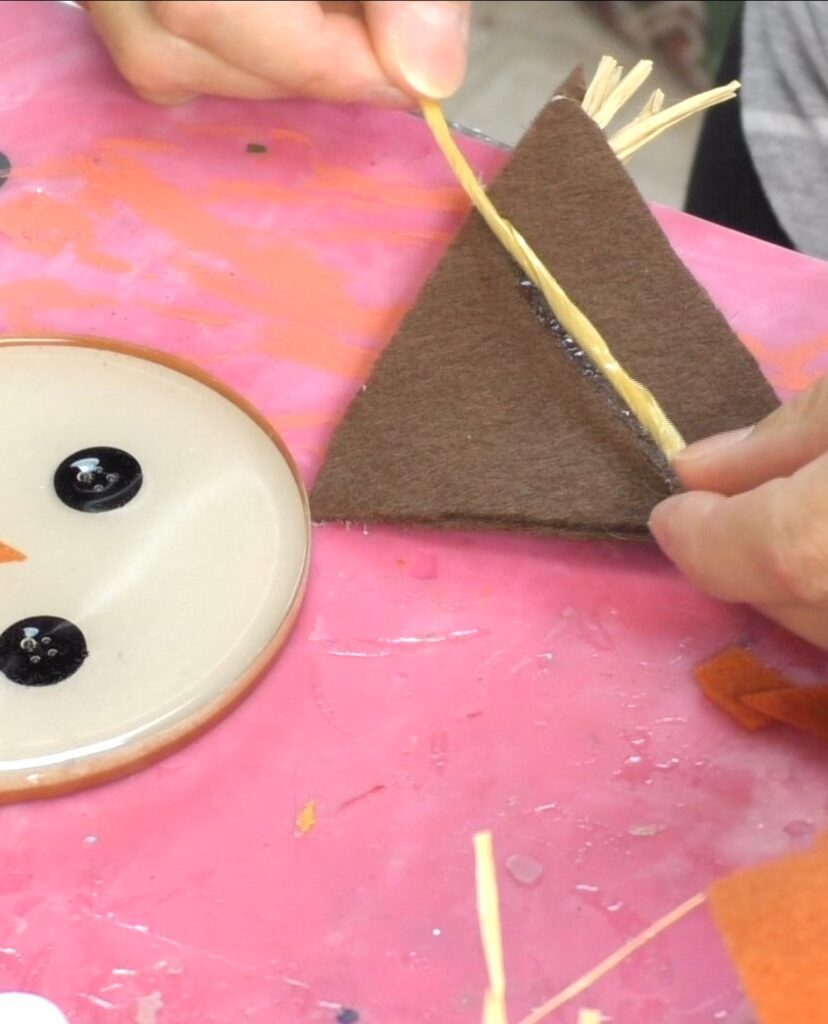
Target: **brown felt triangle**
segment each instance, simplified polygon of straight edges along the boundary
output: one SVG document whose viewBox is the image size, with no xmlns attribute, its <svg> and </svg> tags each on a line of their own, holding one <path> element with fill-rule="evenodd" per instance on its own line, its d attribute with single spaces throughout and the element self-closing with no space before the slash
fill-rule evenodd
<svg viewBox="0 0 828 1024">
<path fill-rule="evenodd" d="M 449 527 L 506 529 L 585 536 L 644 537 L 651 507 L 668 493 L 669 486 L 629 427 L 613 410 L 602 387 L 587 377 L 532 308 L 530 291 L 520 284 L 516 268 L 476 213 L 471 214 L 337 430 L 312 496 L 313 517 L 320 520 L 387 521 Z M 755 422 L 778 404 L 756 363 L 674 253 L 601 131 L 572 99 L 556 98 L 541 113 L 490 192 L 499 211 L 516 225 L 569 294 L 596 325 L 623 366 L 651 390 L 688 441 Z"/>
</svg>

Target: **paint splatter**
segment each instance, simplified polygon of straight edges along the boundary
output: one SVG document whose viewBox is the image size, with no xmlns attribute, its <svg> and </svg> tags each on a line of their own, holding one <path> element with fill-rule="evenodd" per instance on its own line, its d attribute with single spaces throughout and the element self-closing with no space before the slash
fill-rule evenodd
<svg viewBox="0 0 828 1024">
<path fill-rule="evenodd" d="M 298 835 L 305 835 L 311 831 L 316 825 L 316 810 L 315 801 L 309 800 L 296 817 L 296 830 Z"/>
<path fill-rule="evenodd" d="M 254 142 L 249 142 L 246 147 L 246 152 L 254 154 L 263 154 L 268 152 L 268 147 L 262 143 Z"/>
</svg>

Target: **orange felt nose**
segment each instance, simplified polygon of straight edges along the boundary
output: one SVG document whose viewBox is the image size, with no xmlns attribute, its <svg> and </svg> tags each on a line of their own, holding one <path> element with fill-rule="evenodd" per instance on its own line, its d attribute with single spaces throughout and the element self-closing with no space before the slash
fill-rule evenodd
<svg viewBox="0 0 828 1024">
<path fill-rule="evenodd" d="M 0 541 L 0 563 L 21 562 L 26 560 L 26 555 L 12 547 Z"/>
</svg>

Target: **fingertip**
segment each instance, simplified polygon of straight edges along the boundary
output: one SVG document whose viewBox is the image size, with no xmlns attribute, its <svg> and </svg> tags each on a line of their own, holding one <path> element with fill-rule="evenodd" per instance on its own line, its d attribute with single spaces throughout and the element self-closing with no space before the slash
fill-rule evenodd
<svg viewBox="0 0 828 1024">
<path fill-rule="evenodd" d="M 743 471 L 748 451 L 743 446 L 753 433 L 753 426 L 713 435 L 689 445 L 673 457 L 672 466 L 681 481 L 689 489 L 731 490 L 733 482 L 731 478 Z"/>
<path fill-rule="evenodd" d="M 720 502 L 725 500 L 719 495 L 703 492 L 689 492 L 669 497 L 654 508 L 649 519 L 649 529 L 656 542 L 667 557 L 674 561 L 681 561 L 693 555 L 693 549 L 708 517 Z"/>
<path fill-rule="evenodd" d="M 674 513 L 675 505 L 684 495 L 675 495 L 664 500 L 654 508 L 649 517 L 648 525 L 651 535 L 664 553 L 669 557 L 670 549 L 670 524 Z"/>
<path fill-rule="evenodd" d="M 369 29 L 380 60 L 389 76 L 401 86 L 416 94 L 438 100 L 451 96 L 461 85 L 466 73 L 466 54 L 470 22 L 470 3 L 453 0 L 415 0 L 415 2 L 392 3 L 374 2 L 366 5 Z"/>
<path fill-rule="evenodd" d="M 744 428 L 728 431 L 711 436 L 687 446 L 674 457 L 675 462 L 681 464 L 688 464 L 701 459 L 710 458 L 719 455 L 736 444 L 745 440 L 752 434 L 754 427 L 749 426 Z"/>
</svg>

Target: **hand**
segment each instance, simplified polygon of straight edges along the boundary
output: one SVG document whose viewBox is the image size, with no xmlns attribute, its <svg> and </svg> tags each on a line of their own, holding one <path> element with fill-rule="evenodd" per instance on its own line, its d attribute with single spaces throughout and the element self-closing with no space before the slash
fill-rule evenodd
<svg viewBox="0 0 828 1024">
<path fill-rule="evenodd" d="M 318 3 L 305 0 L 90 0 L 84 4 L 95 28 L 123 76 L 143 98 L 162 104 L 178 104 L 201 94 L 250 99 L 269 99 L 293 96 L 345 102 L 364 102 L 393 107 L 411 107 L 417 94 L 441 99 L 455 92 L 464 77 L 470 3 L 451 0 L 415 2 Z"/>
<path fill-rule="evenodd" d="M 663 550 L 696 585 L 721 600 L 748 603 L 801 637 L 828 649 L 828 376 L 751 429 L 718 436 L 688 447 L 673 463 L 688 492 L 668 499 L 655 508 L 649 527 Z"/>
</svg>

